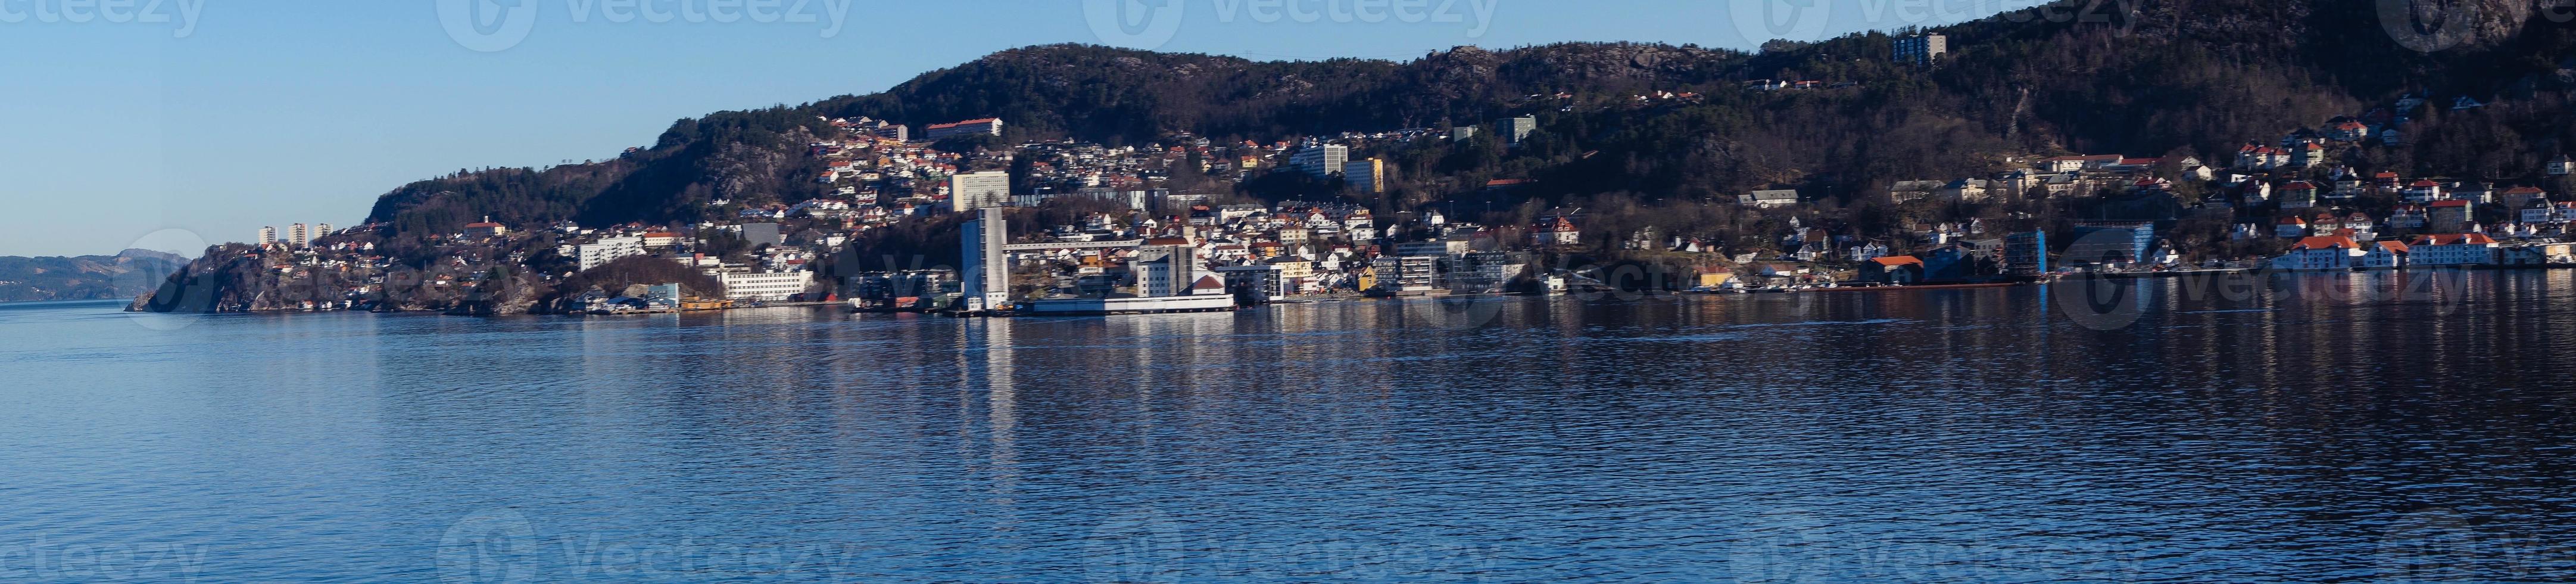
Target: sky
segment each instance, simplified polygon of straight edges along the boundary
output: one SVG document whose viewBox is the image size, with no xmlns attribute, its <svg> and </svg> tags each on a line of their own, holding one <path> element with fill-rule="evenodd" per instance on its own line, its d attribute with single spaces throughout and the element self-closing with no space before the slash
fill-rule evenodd
<svg viewBox="0 0 2576 584">
<path fill-rule="evenodd" d="M 1070 42 L 1281 60 L 1353 57 L 1407 60 L 1459 45 L 1501 48 L 1568 41 L 1639 41 L 1749 49 L 1770 38 L 1816 39 L 1866 30 L 1941 25 L 2030 5 L 2030 0 L 1090 0 L 406 0 L 0 0 L 0 151 L 1 255 L 88 255 L 139 247 L 195 255 L 208 243 L 253 240 L 261 226 L 361 223 L 378 195 L 409 182 L 472 168 L 547 165 L 611 157 L 627 147 L 648 145 L 675 120 L 709 113 L 876 92 L 923 73 L 1013 47 Z"/>
</svg>

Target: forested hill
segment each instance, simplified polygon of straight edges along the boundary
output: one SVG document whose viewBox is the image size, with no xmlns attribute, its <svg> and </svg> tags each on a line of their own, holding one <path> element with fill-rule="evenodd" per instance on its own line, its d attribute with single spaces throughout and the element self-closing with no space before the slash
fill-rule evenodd
<svg viewBox="0 0 2576 584">
<path fill-rule="evenodd" d="M 1011 140 L 1074 138 L 1113 144 L 1144 144 L 1180 131 L 1224 141 L 1477 123 L 1508 115 L 1539 114 L 1545 131 L 1530 147 L 1507 152 L 1420 152 L 1393 154 L 1400 194 L 1375 203 L 1400 208 L 1470 192 L 1486 178 L 1541 178 L 1523 197 L 1563 199 L 1624 192 L 1664 200 L 1724 200 L 1748 189 L 1794 185 L 1850 204 L 1862 202 L 1894 180 L 1959 178 L 1997 169 L 2006 156 L 2077 154 L 2201 154 L 2219 164 L 2241 144 L 2381 107 L 2405 93 L 2426 92 L 2437 105 L 2467 96 L 2489 106 L 2460 112 L 2431 106 L 2414 118 L 2405 147 L 2373 150 L 2348 164 L 2407 173 L 2497 179 L 2531 175 L 2575 136 L 2576 41 L 2563 0 L 2164 0 L 2142 0 L 2128 13 L 2116 1 L 2078 0 L 1932 30 L 1949 35 L 1953 55 L 1933 69 L 1896 64 L 1887 33 L 1867 33 L 1811 44 L 1777 42 L 1761 53 L 1643 44 L 1565 44 L 1492 51 L 1463 46 L 1404 63 L 1352 59 L 1288 63 L 1064 45 L 1015 49 L 919 77 L 880 93 L 679 121 L 654 145 L 607 162 L 551 168 L 474 171 L 408 185 L 383 196 L 370 218 L 404 231 L 445 231 L 487 215 L 515 224 L 569 218 L 585 224 L 698 220 L 708 199 L 791 201 L 820 193 L 803 146 L 829 130 L 819 117 L 867 116 L 915 125 L 984 117 L 1006 118 Z M 1804 91 L 1752 92 L 1743 83 L 1761 79 L 1812 80 L 1848 87 Z M 1698 100 L 1638 108 L 1631 98 L 1651 90 L 1701 94 Z"/>
</svg>

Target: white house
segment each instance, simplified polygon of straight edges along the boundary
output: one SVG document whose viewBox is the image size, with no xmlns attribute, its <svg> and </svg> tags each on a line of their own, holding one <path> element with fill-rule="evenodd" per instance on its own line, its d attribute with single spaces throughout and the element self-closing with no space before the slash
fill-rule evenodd
<svg viewBox="0 0 2576 584">
<path fill-rule="evenodd" d="M 1798 194 L 1796 190 L 1760 190 L 1751 192 L 1748 196 L 1742 199 L 1741 204 L 1745 206 L 1767 209 L 1781 207 L 1792 206 L 1798 204 Z"/>
<path fill-rule="evenodd" d="M 2288 217 L 2280 220 L 2276 227 L 2276 236 L 2283 238 L 2295 238 L 2304 237 L 2309 234 L 2309 226 L 2308 222 L 2297 217 Z"/>
<path fill-rule="evenodd" d="M 2416 266 L 2452 266 L 2483 265 L 2493 263 L 2496 241 L 2482 233 L 2459 234 L 2425 235 L 2408 245 L 2408 264 Z"/>
<path fill-rule="evenodd" d="M 2369 269 L 2393 269 L 2403 267 L 2409 252 L 2408 246 L 2403 242 L 2393 241 L 2380 241 L 2370 246 L 2363 260 L 2363 267 Z"/>
<path fill-rule="evenodd" d="M 2363 265 L 2366 252 L 2359 243 L 2348 237 L 2322 236 L 2305 238 L 2292 246 L 2289 252 L 2273 260 L 2273 268 L 2282 270 L 2305 271 L 2349 270 Z"/>
</svg>

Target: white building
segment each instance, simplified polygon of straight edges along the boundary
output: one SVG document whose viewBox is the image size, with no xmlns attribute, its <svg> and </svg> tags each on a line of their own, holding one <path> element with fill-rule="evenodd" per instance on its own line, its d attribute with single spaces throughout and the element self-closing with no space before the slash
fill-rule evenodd
<svg viewBox="0 0 2576 584">
<path fill-rule="evenodd" d="M 961 271 L 961 291 L 964 295 L 965 311 L 1001 310 L 1010 307 L 1010 261 L 1006 247 L 1008 243 L 1008 224 L 1000 208 L 987 207 L 980 210 L 980 218 L 964 224 L 961 239 L 965 269 Z"/>
<path fill-rule="evenodd" d="M 953 136 L 968 135 L 987 135 L 1000 136 L 1005 123 L 999 118 L 982 118 L 951 123 L 930 125 L 925 128 L 924 136 L 926 140 L 934 141 Z"/>
<path fill-rule="evenodd" d="M 2273 269 L 2304 271 L 2348 270 L 2363 266 L 2367 253 L 2360 244 L 2348 237 L 2307 237 L 2292 246 L 2289 252 L 2273 260 Z"/>
<path fill-rule="evenodd" d="M 1924 65 L 1936 63 L 1948 50 L 1946 35 L 1934 33 L 1899 38 L 1894 41 L 1894 58 L 1897 62 Z"/>
<path fill-rule="evenodd" d="M 288 230 L 288 243 L 293 247 L 300 248 L 308 246 L 311 238 L 311 234 L 307 225 L 301 223 L 291 224 Z"/>
<path fill-rule="evenodd" d="M 578 246 L 576 253 L 580 270 L 586 271 L 626 257 L 645 255 L 645 237 L 610 237 L 601 239 L 594 243 Z"/>
<path fill-rule="evenodd" d="M 806 271 L 772 272 L 757 272 L 746 269 L 718 270 L 717 275 L 722 279 L 728 299 L 770 301 L 783 300 L 806 291 L 813 281 L 813 273 Z"/>
<path fill-rule="evenodd" d="M 1194 247 L 1173 245 L 1169 246 L 1148 246 L 1141 248 L 1131 266 L 1137 285 L 1137 295 L 1141 297 L 1156 298 L 1209 294 L 1223 294 L 1222 279 L 1203 270 Z"/>
<path fill-rule="evenodd" d="M 1798 203 L 1798 192 L 1794 190 L 1765 190 L 1753 191 L 1746 197 L 1740 200 L 1740 205 L 1759 208 L 1771 208 L 1793 206 Z"/>
<path fill-rule="evenodd" d="M 1537 129 L 1539 120 L 1534 116 L 1523 116 L 1501 120 L 1498 124 L 1510 144 L 1518 145 Z"/>
<path fill-rule="evenodd" d="M 2496 241 L 2481 233 L 2425 235 L 2408 245 L 2408 264 L 2416 266 L 2458 266 L 2493 264 Z"/>
<path fill-rule="evenodd" d="M 2394 241 L 2382 241 L 2370 246 L 2363 260 L 2363 267 L 2370 269 L 2393 269 L 2403 267 L 2410 249 L 2402 242 Z"/>
<path fill-rule="evenodd" d="M 1012 200 L 1010 195 L 1011 177 L 1007 171 L 990 171 L 958 174 L 951 177 L 951 200 L 954 212 L 964 212 L 987 208 L 1011 206 Z"/>
<path fill-rule="evenodd" d="M 273 226 L 269 226 L 260 228 L 257 242 L 263 247 L 276 244 L 279 240 L 278 233 L 278 229 Z"/>
<path fill-rule="evenodd" d="M 1349 152 L 1347 145 L 1327 144 L 1305 148 L 1292 155 L 1290 164 L 1318 179 L 1328 178 L 1331 173 L 1341 171 L 1348 164 Z"/>
</svg>

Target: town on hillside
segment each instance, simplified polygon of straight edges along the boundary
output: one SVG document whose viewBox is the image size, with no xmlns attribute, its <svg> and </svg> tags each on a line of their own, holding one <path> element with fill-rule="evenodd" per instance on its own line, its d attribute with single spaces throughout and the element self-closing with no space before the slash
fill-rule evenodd
<svg viewBox="0 0 2576 584">
<path fill-rule="evenodd" d="M 715 220 L 683 225 L 506 225 L 485 219 L 421 241 L 390 241 L 383 226 L 264 228 L 254 245 L 229 249 L 298 293 L 229 299 L 234 309 L 456 309 L 501 313 L 807 302 L 848 304 L 863 310 L 942 310 L 1025 301 L 1225 294 L 1253 303 L 1333 296 L 1540 293 L 1592 286 L 1711 292 L 2040 281 L 2067 272 L 2152 273 L 2194 270 L 2331 270 L 2576 265 L 2568 230 L 2576 220 L 2576 160 L 2562 155 L 2541 168 L 2488 170 L 2509 180 L 2414 176 L 2375 166 L 2381 152 L 2405 147 L 2411 119 L 2428 107 L 2470 112 L 2486 105 L 2465 97 L 2441 103 L 2420 92 L 2273 136 L 2252 136 L 2230 157 L 2056 153 L 2002 156 L 1992 172 L 1898 180 L 1862 197 L 1872 221 L 1856 220 L 1854 198 L 1794 184 L 1736 193 L 1729 199 L 1643 213 L 1722 213 L 1770 232 L 1729 238 L 1615 219 L 1581 206 L 1546 205 L 1516 194 L 1540 185 L 1538 177 L 1479 177 L 1469 196 L 1391 202 L 1388 184 L 1433 172 L 1402 163 L 1408 147 L 1474 141 L 1512 149 L 1546 137 L 1550 116 L 1584 107 L 1654 108 L 1699 101 L 1699 94 L 1656 90 L 1605 102 L 1559 92 L 1520 99 L 1525 114 L 1474 124 L 1222 142 L 1181 132 L 1138 146 L 1067 140 L 1005 143 L 1006 120 L 982 118 L 918 126 L 866 117 L 822 119 L 835 133 L 806 145 L 814 196 L 704 200 Z M 668 283 L 579 276 L 633 259 L 648 258 L 696 283 L 661 287 Z M 1896 38 L 1901 61 L 1935 66 L 1948 48 L 1936 34 Z M 1835 91 L 1847 83 L 1765 80 L 1744 84 L 1743 91 Z M 1659 265 L 1651 282 L 1609 282 L 1600 265 Z M 443 261 L 398 265 L 379 246 L 428 246 Z M 1015 227 L 968 236 L 964 245 L 943 243 L 974 225 Z M 977 272 L 1007 274 L 1006 282 L 971 282 Z M 999 261 L 997 271 L 959 265 Z"/>
</svg>

